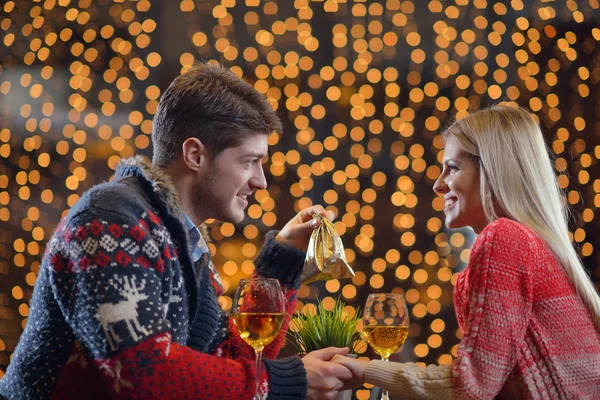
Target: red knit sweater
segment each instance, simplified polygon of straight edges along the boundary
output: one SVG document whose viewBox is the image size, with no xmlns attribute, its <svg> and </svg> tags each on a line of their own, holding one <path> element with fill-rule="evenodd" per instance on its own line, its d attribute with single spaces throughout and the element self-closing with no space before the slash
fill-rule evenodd
<svg viewBox="0 0 600 400">
<path fill-rule="evenodd" d="M 593 318 L 576 293 L 563 269 L 546 244 L 532 231 L 523 225 L 507 219 L 498 219 L 482 231 L 473 246 L 468 267 L 459 275 L 455 290 L 455 308 L 463 337 L 458 350 L 458 358 L 450 365 L 421 368 L 411 364 L 372 362 L 367 366 L 365 374 L 368 382 L 387 388 L 392 392 L 408 398 L 447 399 L 600 399 L 600 335 L 595 327 Z"/>
</svg>

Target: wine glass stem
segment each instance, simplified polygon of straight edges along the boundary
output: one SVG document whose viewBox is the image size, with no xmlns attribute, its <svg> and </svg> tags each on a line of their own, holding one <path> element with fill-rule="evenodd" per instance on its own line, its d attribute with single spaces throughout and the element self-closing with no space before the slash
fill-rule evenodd
<svg viewBox="0 0 600 400">
<path fill-rule="evenodd" d="M 382 390 L 382 395 L 381 400 L 389 400 L 389 398 L 388 391 L 383 389 Z M 386 362 L 388 362 L 389 359 L 386 357 L 382 357 L 382 360 Z"/>
<path fill-rule="evenodd" d="M 261 374 L 262 355 L 263 347 L 262 347 L 255 349 L 256 361 L 256 380 L 255 391 L 254 400 L 260 400 L 259 391 L 260 382 L 261 376 L 260 372 Z"/>
</svg>

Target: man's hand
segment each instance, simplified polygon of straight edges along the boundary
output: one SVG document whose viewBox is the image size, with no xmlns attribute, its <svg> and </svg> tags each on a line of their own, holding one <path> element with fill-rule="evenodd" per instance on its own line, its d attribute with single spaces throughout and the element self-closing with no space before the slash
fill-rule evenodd
<svg viewBox="0 0 600 400">
<path fill-rule="evenodd" d="M 330 400 L 337 395 L 338 391 L 344 387 L 346 381 L 353 379 L 353 374 L 345 367 L 339 364 L 329 362 L 334 356 L 339 355 L 343 356 L 349 352 L 349 348 L 341 348 L 329 347 L 327 348 L 311 352 L 302 358 L 306 372 L 308 381 L 307 396 L 307 400 Z"/>
<path fill-rule="evenodd" d="M 346 381 L 343 388 L 341 390 L 351 389 L 357 387 L 361 385 L 365 382 L 365 372 L 366 366 L 370 360 L 366 359 L 355 359 L 348 357 L 337 355 L 333 357 L 332 362 L 346 367 L 351 371 L 353 376 L 351 380 Z"/>
<path fill-rule="evenodd" d="M 307 250 L 309 239 L 312 232 L 320 223 L 318 219 L 313 218 L 313 214 L 318 214 L 324 216 L 330 220 L 334 218 L 333 211 L 327 211 L 320 205 L 315 205 L 300 211 L 299 213 L 286 224 L 276 237 L 277 241 L 288 246 L 304 251 Z"/>
</svg>

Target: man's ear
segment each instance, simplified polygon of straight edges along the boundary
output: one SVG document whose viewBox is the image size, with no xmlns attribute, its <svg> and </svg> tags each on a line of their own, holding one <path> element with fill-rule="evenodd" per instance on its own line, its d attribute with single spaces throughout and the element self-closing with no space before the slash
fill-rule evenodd
<svg viewBox="0 0 600 400">
<path fill-rule="evenodd" d="M 194 137 L 190 137 L 185 140 L 182 145 L 182 150 L 183 160 L 185 164 L 190 170 L 197 171 L 201 169 L 210 162 L 210 155 L 208 149 L 204 145 L 199 139 Z"/>
</svg>

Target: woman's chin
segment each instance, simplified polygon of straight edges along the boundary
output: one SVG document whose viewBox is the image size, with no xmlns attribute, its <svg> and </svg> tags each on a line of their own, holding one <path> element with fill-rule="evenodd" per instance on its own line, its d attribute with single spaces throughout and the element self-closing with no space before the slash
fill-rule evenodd
<svg viewBox="0 0 600 400">
<path fill-rule="evenodd" d="M 445 223 L 446 227 L 449 229 L 458 229 L 462 228 L 466 226 L 464 223 L 461 223 L 455 219 L 451 218 L 446 218 Z"/>
</svg>

